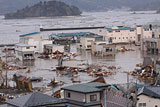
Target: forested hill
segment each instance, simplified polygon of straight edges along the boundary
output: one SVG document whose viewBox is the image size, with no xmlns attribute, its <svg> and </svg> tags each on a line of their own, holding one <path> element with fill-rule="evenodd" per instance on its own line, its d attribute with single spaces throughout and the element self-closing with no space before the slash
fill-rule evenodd
<svg viewBox="0 0 160 107">
<path fill-rule="evenodd" d="M 78 8 L 74 6 L 70 6 L 64 3 L 65 2 L 55 1 L 43 1 L 45 2 L 40 2 L 34 5 L 29 7 L 30 6 L 26 6 L 25 8 L 15 11 L 17 12 L 5 14 L 5 19 L 19 19 L 31 17 L 47 17 L 62 16 L 77 16 L 81 14 L 81 12 Z"/>
</svg>

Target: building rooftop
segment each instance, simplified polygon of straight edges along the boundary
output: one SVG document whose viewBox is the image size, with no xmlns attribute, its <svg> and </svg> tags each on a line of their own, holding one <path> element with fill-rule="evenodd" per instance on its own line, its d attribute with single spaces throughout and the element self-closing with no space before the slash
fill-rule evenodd
<svg viewBox="0 0 160 107">
<path fill-rule="evenodd" d="M 65 45 L 53 44 L 46 44 L 46 46 L 63 46 Z"/>
<path fill-rule="evenodd" d="M 145 86 L 139 90 L 137 95 L 139 96 L 140 95 L 144 95 L 156 98 L 160 98 L 160 87 L 154 86 Z"/>
<path fill-rule="evenodd" d="M 65 100 L 61 99 L 54 98 L 45 94 L 40 93 L 38 92 L 33 92 L 35 93 L 28 94 L 24 96 L 17 98 L 9 100 L 6 101 L 7 104 L 13 105 L 19 107 L 25 107 L 38 106 L 43 105 L 56 104 L 65 102 Z"/>
<path fill-rule="evenodd" d="M 115 28 L 105 28 L 109 31 L 114 31 L 127 30 L 135 30 L 135 28 L 127 27 L 118 27 L 117 29 Z"/>
<path fill-rule="evenodd" d="M 19 44 L 15 44 L 15 46 L 22 47 L 35 47 L 32 45 L 25 44 L 21 43 L 17 43 Z"/>
<path fill-rule="evenodd" d="M 96 82 L 92 82 L 90 83 L 78 84 L 65 87 L 61 88 L 64 90 L 75 91 L 75 92 L 86 93 L 99 92 L 103 90 L 99 89 L 99 87 L 104 87 L 109 86 L 107 84 Z"/>
<path fill-rule="evenodd" d="M 60 37 L 65 37 L 78 36 L 84 36 L 90 34 L 89 32 L 78 32 L 74 33 L 60 33 L 55 35 L 55 36 Z"/>
<path fill-rule="evenodd" d="M 38 34 L 40 34 L 40 32 L 33 32 L 31 33 L 20 35 L 20 37 L 24 37 L 33 35 Z"/>
</svg>

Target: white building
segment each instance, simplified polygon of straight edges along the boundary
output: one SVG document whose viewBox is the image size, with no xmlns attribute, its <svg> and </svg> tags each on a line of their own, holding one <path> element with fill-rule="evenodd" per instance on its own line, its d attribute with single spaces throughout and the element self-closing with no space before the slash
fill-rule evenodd
<svg viewBox="0 0 160 107">
<path fill-rule="evenodd" d="M 52 44 L 52 41 L 48 39 L 42 38 L 42 35 L 41 37 L 40 32 L 32 32 L 34 33 L 23 34 L 25 35 L 20 35 L 20 39 L 19 42 L 25 44 L 31 45 L 34 46 L 36 54 L 37 53 L 41 53 L 45 50 L 42 49 L 44 49 L 44 45 L 47 44 Z"/>
<path fill-rule="evenodd" d="M 80 38 L 80 42 L 81 43 L 77 44 L 77 48 L 80 49 L 84 49 L 88 50 L 91 49 L 91 43 L 97 41 L 102 41 L 103 39 L 103 37 L 101 36 L 84 36 L 86 37 L 82 37 Z"/>
<path fill-rule="evenodd" d="M 62 52 L 63 54 L 64 50 L 65 52 L 64 45 L 50 44 L 46 44 L 48 45 L 44 45 L 44 53 L 49 54 L 53 53 L 57 51 Z"/>
<path fill-rule="evenodd" d="M 119 26 L 115 27 L 102 29 L 99 29 L 98 32 L 99 35 L 103 35 L 106 41 L 107 41 L 111 43 L 132 43 L 130 42 L 140 43 L 142 38 L 148 38 L 152 37 L 152 30 L 147 27 L 138 26 L 134 27 L 128 27 Z"/>
<path fill-rule="evenodd" d="M 93 55 L 98 56 L 115 56 L 116 50 L 115 51 L 116 46 L 113 44 L 109 44 L 108 42 L 104 41 L 99 41 L 95 42 L 92 42 L 92 44 L 91 48 L 92 46 L 91 50 Z"/>
<path fill-rule="evenodd" d="M 15 46 L 15 50 L 16 58 L 22 61 L 30 59 L 30 60 L 34 59 L 35 47 L 31 45 L 25 44 L 16 44 Z"/>
<path fill-rule="evenodd" d="M 160 105 L 160 87 L 152 86 L 147 86 L 143 87 L 143 88 L 139 90 L 138 95 L 137 107 L 159 107 Z"/>
</svg>

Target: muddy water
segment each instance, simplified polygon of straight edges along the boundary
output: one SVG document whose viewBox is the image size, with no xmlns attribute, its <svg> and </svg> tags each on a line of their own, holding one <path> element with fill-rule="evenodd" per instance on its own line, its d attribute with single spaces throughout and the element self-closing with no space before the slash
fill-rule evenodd
<svg viewBox="0 0 160 107">
<path fill-rule="evenodd" d="M 119 25 L 130 26 L 135 24 L 142 25 L 147 24 L 154 21 L 158 22 L 160 21 L 158 18 L 160 15 L 158 14 L 131 14 L 131 12 L 118 12 L 114 11 L 116 12 L 111 12 L 89 13 L 83 13 L 81 17 L 61 18 L 49 18 L 43 19 L 37 18 L 33 19 L 11 20 L 4 20 L 3 17 L 0 17 L 0 44 L 11 43 L 17 43 L 19 39 L 19 35 L 32 32 L 39 31 L 39 25 L 43 25 L 44 28 L 49 28 L 54 27 L 52 28 L 69 27 L 73 27 L 94 26 L 114 26 Z M 65 66 L 75 66 L 82 67 L 78 65 L 84 63 L 103 65 L 107 65 L 108 66 L 112 65 L 119 66 L 122 68 L 118 70 L 115 70 L 116 74 L 105 78 L 108 84 L 116 83 L 126 83 L 127 81 L 127 75 L 125 72 L 133 71 L 136 64 L 142 62 L 144 56 L 137 47 L 130 45 L 126 46 L 126 48 L 131 48 L 135 49 L 135 51 L 120 53 L 122 52 L 118 52 L 115 57 L 115 58 L 110 57 L 106 57 L 106 58 L 92 56 L 90 51 L 78 50 L 76 48 L 76 44 L 72 45 L 72 52 L 75 53 L 82 54 L 75 59 L 76 60 L 68 61 L 64 61 L 63 64 Z M 56 80 L 61 80 L 65 82 L 66 84 L 64 85 L 70 85 L 72 84 L 70 78 L 66 77 L 57 77 L 55 72 L 49 70 L 56 68 L 57 64 L 57 60 L 52 59 L 46 60 L 37 58 L 34 63 L 27 62 L 23 64 L 27 66 L 31 65 L 32 73 L 26 73 L 26 70 L 14 71 L 9 71 L 8 75 L 9 79 L 11 79 L 14 73 L 20 74 L 29 77 L 43 77 L 45 81 L 38 83 L 33 83 L 33 87 L 46 87 L 50 90 L 52 88 L 48 88 L 47 85 L 51 80 L 51 79 L 56 78 Z M 92 80 L 96 78 L 88 76 L 88 74 L 84 73 L 79 73 L 79 78 L 77 78 L 83 82 L 87 82 Z M 130 82 L 135 82 L 137 78 L 130 76 Z M 43 35 L 48 35 L 52 33 L 52 32 L 46 32 L 47 33 Z M 15 63 L 22 65 L 20 61 Z M 53 32 L 54 33 L 62 33 L 60 32 Z M 81 32 L 79 31 L 74 31 L 77 32 Z M 117 47 L 121 47 L 121 44 L 120 46 Z M 70 32 L 72 31 L 67 31 Z"/>
<path fill-rule="evenodd" d="M 63 66 L 80 67 L 87 67 L 85 66 L 79 66 L 79 64 L 81 64 L 85 63 L 99 65 L 112 66 L 121 67 L 121 69 L 115 70 L 110 72 L 115 72 L 116 74 L 111 76 L 105 77 L 104 77 L 107 83 L 110 84 L 127 83 L 127 72 L 133 71 L 137 63 L 139 63 L 143 61 L 143 58 L 140 52 L 139 47 L 137 47 L 133 45 L 126 45 L 124 46 L 128 49 L 133 49 L 136 51 L 121 52 L 117 52 L 115 57 L 96 57 L 92 55 L 91 56 L 91 51 L 79 50 L 76 49 L 76 44 L 73 44 L 71 47 L 71 52 L 80 54 L 80 56 L 79 56 L 74 59 L 70 61 L 65 61 L 63 62 Z M 41 59 L 37 58 L 33 64 L 29 62 L 25 62 L 25 65 L 31 68 L 32 72 L 33 73 L 26 73 L 27 70 L 11 71 L 9 71 L 9 78 L 11 79 L 14 73 L 22 75 L 29 77 L 43 77 L 43 81 L 41 82 L 35 82 L 33 83 L 33 87 L 44 87 L 46 88 L 45 92 L 52 93 L 53 88 L 47 87 L 47 85 L 51 80 L 55 78 L 56 80 L 63 81 L 65 82 L 64 86 L 71 85 L 73 84 L 70 79 L 72 78 L 67 77 L 57 77 L 56 72 L 50 70 L 55 69 L 58 63 L 56 59 Z M 79 77 L 75 80 L 79 80 L 83 83 L 88 82 L 97 78 L 89 76 L 88 75 L 87 73 L 79 73 Z M 137 79 L 131 76 L 129 76 L 130 83 L 131 82 L 136 82 Z M 24 65 L 20 62 L 16 64 L 22 65 Z M 118 45 L 117 48 L 119 48 L 123 45 Z M 62 87 L 57 87 L 59 88 L 54 89 L 54 91 L 60 88 Z M 10 84 L 13 85 L 13 84 L 14 83 Z"/>
</svg>

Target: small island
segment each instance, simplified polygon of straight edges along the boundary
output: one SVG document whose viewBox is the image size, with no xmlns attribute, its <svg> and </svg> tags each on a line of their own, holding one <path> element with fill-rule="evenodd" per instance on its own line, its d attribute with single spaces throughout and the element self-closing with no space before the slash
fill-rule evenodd
<svg viewBox="0 0 160 107">
<path fill-rule="evenodd" d="M 16 10 L 18 11 L 14 13 L 11 13 L 5 14 L 5 19 L 22 19 L 32 17 L 48 17 L 63 16 L 78 16 L 82 13 L 81 12 L 78 8 L 74 6 L 70 6 L 64 3 L 65 2 L 53 1 L 47 1 L 49 2 L 43 1 L 45 2 L 40 2 L 34 5 L 29 7 L 30 6 L 27 6 L 24 8 L 20 10 Z"/>
</svg>

